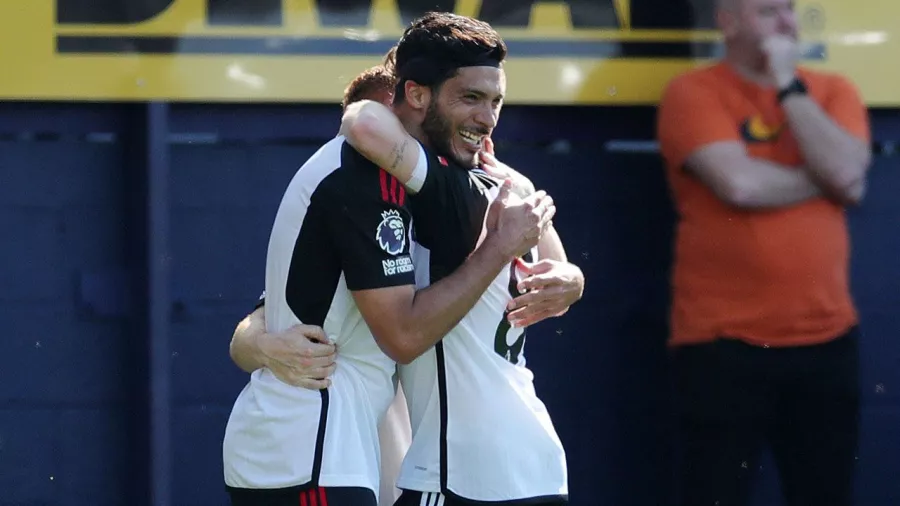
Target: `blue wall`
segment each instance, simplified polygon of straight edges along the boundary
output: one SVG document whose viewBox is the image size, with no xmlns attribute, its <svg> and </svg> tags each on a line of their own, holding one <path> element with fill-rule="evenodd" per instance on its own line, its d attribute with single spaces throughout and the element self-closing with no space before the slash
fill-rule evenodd
<svg viewBox="0 0 900 506">
<path fill-rule="evenodd" d="M 3 104 L 0 108 L 0 316 L 6 330 L 0 350 L 0 505 L 224 505 L 220 444 L 230 405 L 247 378 L 229 362 L 227 348 L 233 326 L 249 310 L 263 283 L 264 257 L 269 228 L 283 190 L 296 168 L 336 130 L 339 110 L 332 106 L 264 106 Z M 666 506 L 672 490 L 665 351 L 667 283 L 673 216 L 657 155 L 610 141 L 652 139 L 652 109 L 631 109 L 508 107 L 497 133 L 499 155 L 553 194 L 560 210 L 555 221 L 571 258 L 582 266 L 588 279 L 584 299 L 563 318 L 538 325 L 529 341 L 528 353 L 539 391 L 552 413 L 570 457 L 572 506 Z M 853 242 L 853 289 L 864 321 L 864 430 L 860 454 L 859 505 L 883 506 L 900 502 L 900 315 L 900 200 L 900 160 L 879 155 L 871 174 L 870 193 L 864 207 L 850 212 Z M 888 111 L 872 113 L 879 141 L 900 140 L 900 124 Z M 756 504 L 776 504 L 771 466 L 763 465 L 765 485 Z"/>
</svg>

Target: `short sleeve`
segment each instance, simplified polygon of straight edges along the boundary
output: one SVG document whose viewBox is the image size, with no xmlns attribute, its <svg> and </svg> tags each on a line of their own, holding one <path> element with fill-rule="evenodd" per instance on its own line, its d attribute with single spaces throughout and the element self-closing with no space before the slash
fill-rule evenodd
<svg viewBox="0 0 900 506">
<path fill-rule="evenodd" d="M 424 150 L 427 162 L 427 169 L 424 180 L 414 199 L 419 201 L 434 203 L 433 208 L 440 208 L 449 203 L 454 198 L 454 193 L 457 189 L 455 181 L 460 178 L 453 177 L 465 170 L 452 164 L 444 157 L 436 155 L 429 150 Z"/>
<path fill-rule="evenodd" d="M 741 140 L 738 128 L 734 119 L 723 105 L 715 88 L 700 79 L 712 79 L 712 77 L 690 74 L 675 78 L 665 89 L 658 108 L 657 133 L 661 154 L 671 168 L 681 168 L 687 159 L 697 150 L 707 145 L 718 142 Z"/>
<path fill-rule="evenodd" d="M 429 158 L 425 151 L 423 146 L 418 142 L 416 142 L 417 148 L 417 162 L 409 181 L 406 182 L 405 186 L 414 194 L 421 191 L 427 177 L 429 166 Z"/>
<path fill-rule="evenodd" d="M 337 251 L 348 289 L 353 291 L 415 284 L 415 275 L 410 250 L 411 215 L 407 207 L 389 195 L 384 199 L 380 192 L 352 191 L 335 191 L 330 194 L 328 229 Z"/>
<path fill-rule="evenodd" d="M 834 76 L 831 85 L 824 107 L 828 115 L 839 125 L 851 135 L 867 143 L 870 141 L 871 134 L 870 129 L 870 122 L 867 109 L 857 89 L 849 80 L 842 76 Z"/>
<path fill-rule="evenodd" d="M 429 153 L 428 171 L 421 191 L 410 197 L 416 241 L 431 252 L 431 283 L 448 275 L 461 266 L 474 249 L 483 227 L 485 214 L 489 205 L 485 186 L 472 176 L 470 172 L 439 156 Z"/>
</svg>

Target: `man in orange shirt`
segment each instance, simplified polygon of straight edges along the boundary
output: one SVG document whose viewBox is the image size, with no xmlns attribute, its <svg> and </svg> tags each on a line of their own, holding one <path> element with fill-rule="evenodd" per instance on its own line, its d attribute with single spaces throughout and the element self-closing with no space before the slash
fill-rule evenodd
<svg viewBox="0 0 900 506">
<path fill-rule="evenodd" d="M 769 443 L 776 460 L 785 497 L 790 505 L 852 505 L 859 405 L 857 315 L 849 290 L 849 241 L 843 206 L 860 202 L 870 161 L 868 113 L 853 84 L 840 76 L 798 68 L 797 22 L 792 0 L 718 0 L 717 19 L 726 43 L 725 61 L 683 74 L 668 84 L 659 107 L 658 136 L 679 218 L 672 283 L 671 342 L 677 391 L 681 452 L 681 506 L 746 505 L 763 443 Z"/>
</svg>

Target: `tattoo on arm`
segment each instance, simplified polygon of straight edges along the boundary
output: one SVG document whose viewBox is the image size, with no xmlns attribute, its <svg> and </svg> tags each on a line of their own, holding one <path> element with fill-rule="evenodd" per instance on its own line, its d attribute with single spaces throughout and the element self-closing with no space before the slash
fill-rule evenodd
<svg viewBox="0 0 900 506">
<path fill-rule="evenodd" d="M 409 142 L 409 139 L 404 139 L 402 142 L 395 144 L 392 153 L 393 160 L 389 170 L 392 171 L 396 170 L 397 168 L 402 162 L 404 158 L 404 153 L 407 146 Z"/>
</svg>

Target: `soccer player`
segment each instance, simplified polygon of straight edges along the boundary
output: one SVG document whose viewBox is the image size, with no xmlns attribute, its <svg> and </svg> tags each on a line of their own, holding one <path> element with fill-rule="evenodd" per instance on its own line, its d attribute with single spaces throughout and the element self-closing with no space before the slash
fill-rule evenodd
<svg viewBox="0 0 900 506">
<path fill-rule="evenodd" d="M 293 385 L 313 389 L 326 388 L 330 383 L 329 377 L 333 371 L 336 351 L 318 327 L 299 324 L 281 332 L 267 333 L 262 303 L 259 307 L 238 324 L 232 340 L 232 358 L 245 372 L 252 373 L 256 368 L 267 367 L 282 380 Z M 411 442 L 411 431 L 406 401 L 402 388 L 398 387 L 397 394 L 379 427 L 381 466 L 381 478 L 379 504 L 392 505 L 399 493 L 395 485 L 401 462 Z M 524 307 L 514 313 L 527 325 L 567 311 L 565 307 L 561 308 L 560 300 L 566 301 L 566 293 L 581 294 L 577 279 L 568 278 L 568 285 L 560 283 L 540 291 L 519 296 L 517 300 Z M 385 66 L 377 66 L 362 73 L 347 87 L 343 101 L 344 107 L 361 99 L 372 99 L 388 105 L 392 104 L 395 79 Z M 498 177 L 513 177 L 520 191 L 533 192 L 534 188 L 530 181 L 491 158 L 493 151 L 489 137 L 481 155 L 487 163 L 483 166 Z M 555 267 L 545 271 L 534 267 L 532 280 L 552 281 L 559 272 Z M 385 62 L 390 64 L 390 55 Z"/>
<path fill-rule="evenodd" d="M 231 342 L 231 355 L 236 364 L 249 374 L 260 367 L 267 367 L 281 380 L 292 385 L 314 389 L 326 388 L 330 383 L 329 377 L 335 368 L 335 346 L 327 340 L 321 328 L 308 325 L 299 324 L 280 332 L 267 333 L 262 298 L 256 309 L 238 324 Z M 380 470 L 379 504 L 392 504 L 400 494 L 395 485 L 401 462 L 411 442 L 411 431 L 405 397 L 398 384 L 397 392 L 393 401 L 378 428 L 381 463 Z M 387 105 L 392 104 L 395 81 L 391 68 L 393 49 L 385 58 L 385 63 L 365 70 L 352 80 L 345 89 L 342 104 L 344 109 L 351 103 L 364 99 L 376 100 Z"/>
<path fill-rule="evenodd" d="M 226 483 L 233 505 L 319 504 L 365 506 L 375 505 L 378 486 L 378 454 L 377 427 L 394 395 L 395 362 L 407 361 L 438 341 L 470 310 L 493 280 L 515 258 L 535 245 L 555 212 L 551 199 L 540 193 L 527 201 L 496 199 L 488 213 L 486 238 L 463 265 L 440 283 L 415 291 L 411 251 L 409 203 L 401 186 L 337 136 L 311 157 L 290 182 L 275 220 L 269 244 L 266 273 L 266 325 L 277 332 L 301 322 L 319 326 L 341 351 L 331 387 L 317 391 L 295 387 L 279 380 L 268 368 L 256 369 L 236 401 L 227 425 L 223 449 Z M 379 332 L 372 337 L 377 319 Z"/>
<path fill-rule="evenodd" d="M 486 503 L 555 505 L 567 503 L 567 474 L 565 453 L 542 402 L 535 395 L 531 372 L 524 366 L 524 330 L 508 309 L 524 286 L 521 282 L 521 260 L 515 261 L 495 279 L 481 300 L 443 340 L 408 364 L 401 364 L 401 382 L 407 397 L 413 429 L 413 442 L 403 464 L 398 484 L 404 491 L 397 505 L 456 505 Z M 392 111 L 377 102 L 363 101 L 348 106 L 341 129 L 352 146 L 397 177 L 408 188 L 416 235 L 415 268 L 420 284 L 439 282 L 456 269 L 477 246 L 486 209 L 497 190 L 497 181 L 474 169 L 484 157 L 485 141 L 498 121 L 506 82 L 501 66 L 506 53 L 502 38 L 486 23 L 450 14 L 430 14 L 412 24 L 399 43 L 396 52 L 396 73 L 399 80 Z M 549 232 L 536 250 L 523 256 L 525 261 L 546 257 L 566 258 L 556 235 Z M 568 268 L 570 277 L 584 279 L 577 267 L 560 262 L 559 269 Z M 377 336 L 389 317 L 370 324 Z"/>
</svg>

